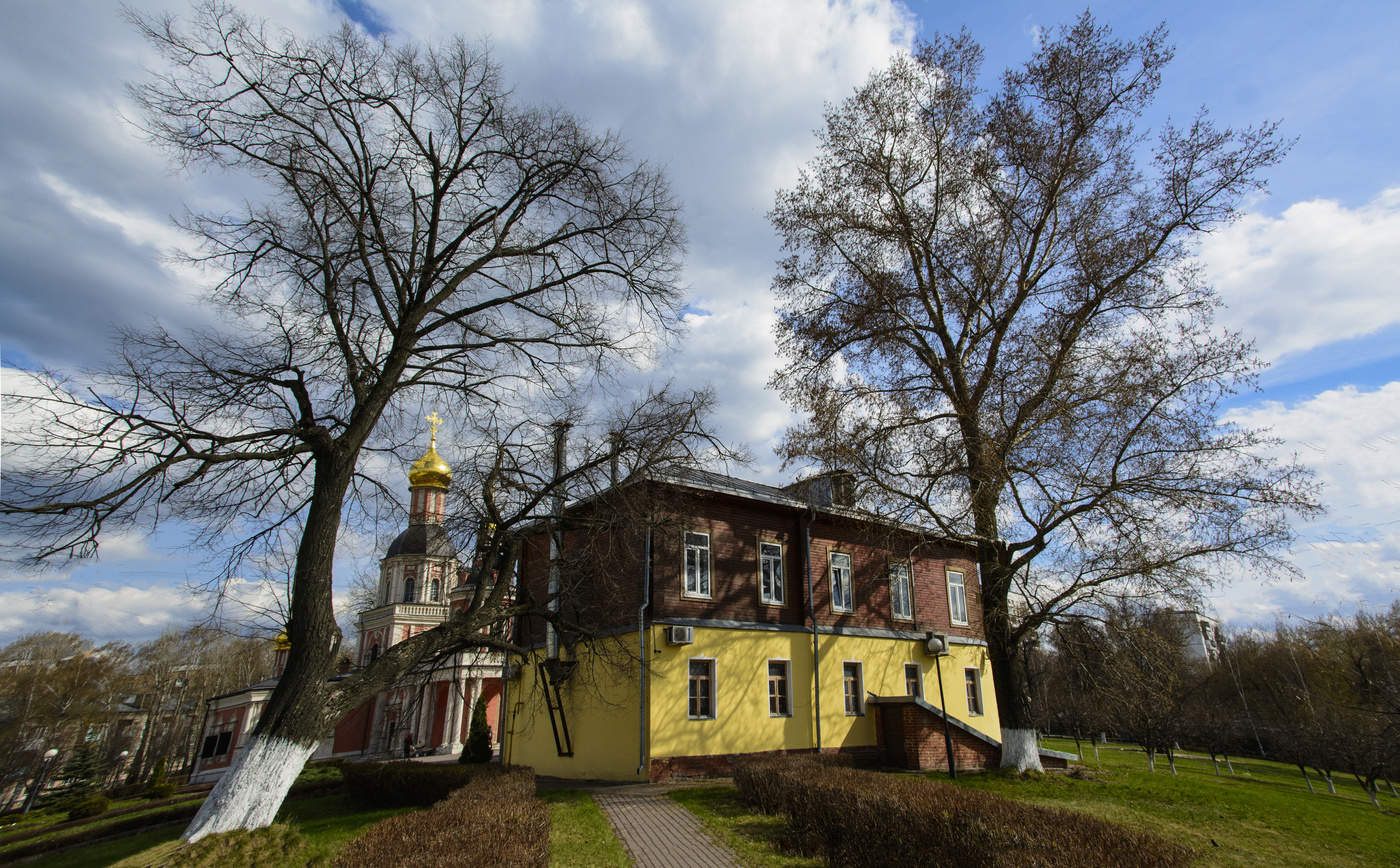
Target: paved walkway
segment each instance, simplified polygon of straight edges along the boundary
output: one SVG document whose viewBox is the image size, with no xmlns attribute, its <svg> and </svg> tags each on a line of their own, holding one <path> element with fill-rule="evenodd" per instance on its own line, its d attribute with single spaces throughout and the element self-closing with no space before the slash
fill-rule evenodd
<svg viewBox="0 0 1400 868">
<path fill-rule="evenodd" d="M 593 789 L 594 799 L 608 817 L 638 868 L 737 868 L 741 865 L 731 850 L 715 841 L 695 816 L 665 795 L 674 786 L 662 784 L 640 784 Z"/>
</svg>

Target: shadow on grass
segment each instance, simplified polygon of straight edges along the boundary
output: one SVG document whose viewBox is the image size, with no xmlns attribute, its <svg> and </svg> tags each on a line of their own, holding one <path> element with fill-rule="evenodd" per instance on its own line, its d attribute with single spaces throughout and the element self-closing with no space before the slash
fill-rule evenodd
<svg viewBox="0 0 1400 868">
<path fill-rule="evenodd" d="M 806 857 L 784 850 L 787 827 L 783 818 L 754 812 L 740 801 L 736 790 L 731 786 L 686 787 L 671 791 L 668 796 L 691 812 L 723 843 L 738 854 L 746 865 L 782 868 L 797 866 L 819 866 L 825 864 L 821 858 Z"/>
</svg>

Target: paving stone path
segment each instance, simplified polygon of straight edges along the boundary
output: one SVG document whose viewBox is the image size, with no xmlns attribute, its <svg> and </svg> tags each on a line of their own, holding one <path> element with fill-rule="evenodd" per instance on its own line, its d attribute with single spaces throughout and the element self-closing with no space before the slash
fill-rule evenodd
<svg viewBox="0 0 1400 868">
<path fill-rule="evenodd" d="M 638 868 L 737 868 L 741 864 L 731 850 L 715 841 L 695 816 L 664 794 L 673 787 L 663 785 L 642 784 L 595 789 L 593 798 L 608 817 Z"/>
</svg>

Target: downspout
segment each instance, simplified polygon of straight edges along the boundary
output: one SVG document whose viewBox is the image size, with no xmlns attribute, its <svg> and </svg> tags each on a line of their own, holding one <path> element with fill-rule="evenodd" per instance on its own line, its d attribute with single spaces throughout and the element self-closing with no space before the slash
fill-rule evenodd
<svg viewBox="0 0 1400 868">
<path fill-rule="evenodd" d="M 814 606 L 811 558 L 812 548 L 811 537 L 811 529 L 815 516 L 815 507 L 809 505 L 805 533 L 805 543 L 804 550 L 807 587 L 807 605 L 812 634 L 812 655 L 814 718 L 817 754 L 823 750 L 821 720 L 819 663 L 819 635 Z"/>
<path fill-rule="evenodd" d="M 639 647 L 639 761 L 636 774 L 640 776 L 646 771 L 647 761 L 647 733 L 646 722 L 647 700 L 648 656 L 646 645 L 647 629 L 645 617 L 649 604 L 651 573 L 652 528 L 648 521 L 644 546 L 644 566 L 642 574 L 641 601 L 638 611 Z"/>
<path fill-rule="evenodd" d="M 560 592 L 560 562 L 562 543 L 562 516 L 565 498 L 562 488 L 562 480 L 569 423 L 561 421 L 554 424 L 555 434 L 553 464 L 553 488 L 549 542 L 549 563 L 547 608 L 550 613 L 556 613 L 559 608 L 558 596 Z M 546 622 L 546 641 L 547 657 L 552 660 L 558 658 L 558 636 L 553 617 Z"/>
</svg>

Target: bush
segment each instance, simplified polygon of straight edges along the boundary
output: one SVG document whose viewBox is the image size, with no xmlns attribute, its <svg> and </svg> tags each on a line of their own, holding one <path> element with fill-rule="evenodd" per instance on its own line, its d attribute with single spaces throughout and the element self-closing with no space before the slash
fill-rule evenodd
<svg viewBox="0 0 1400 868">
<path fill-rule="evenodd" d="M 106 795 L 98 793 L 89 793 L 76 800 L 69 805 L 67 815 L 69 820 L 83 819 L 97 816 L 107 812 L 111 806 L 111 800 Z"/>
<path fill-rule="evenodd" d="M 491 738 L 491 731 L 487 721 L 486 701 L 484 693 L 478 696 L 473 709 L 468 737 L 459 760 L 464 763 L 486 763 L 492 759 Z"/>
<path fill-rule="evenodd" d="M 508 775 L 508 769 L 497 765 L 428 764 L 409 762 L 347 763 L 341 768 L 349 795 L 365 806 L 382 808 L 412 806 L 426 807 L 447 798 L 448 794 L 475 781 Z M 529 775 L 530 785 L 529 795 L 533 794 L 533 773 Z"/>
<path fill-rule="evenodd" d="M 284 824 L 275 824 L 255 830 L 237 830 L 208 836 L 193 844 L 182 846 L 157 864 L 158 868 L 218 868 L 234 865 L 272 865 L 289 863 L 305 845 L 305 839 L 298 831 Z"/>
<path fill-rule="evenodd" d="M 804 854 L 824 856 L 829 863 L 850 866 L 919 866 L 939 863 L 972 866 L 1065 866 L 1175 866 L 1188 864 L 1193 855 L 1191 850 L 1148 833 L 1134 831 L 1084 814 L 1020 803 L 991 794 L 940 783 L 833 766 L 805 758 L 781 758 L 737 762 L 733 776 L 741 798 L 760 812 L 784 815 L 791 835 L 789 843 Z"/>
<path fill-rule="evenodd" d="M 152 783 L 146 787 L 143 793 L 144 797 L 151 800 L 170 798 L 175 793 L 176 787 L 174 783 L 166 781 L 156 783 Z"/>
<path fill-rule="evenodd" d="M 549 864 L 550 813 L 547 805 L 534 797 L 534 772 L 529 768 L 515 768 L 498 774 L 478 775 L 469 786 L 453 791 L 448 797 L 428 810 L 393 816 L 369 827 L 342 849 L 335 864 L 343 868 L 378 868 L 385 865 L 440 866 L 543 868 Z"/>
</svg>

